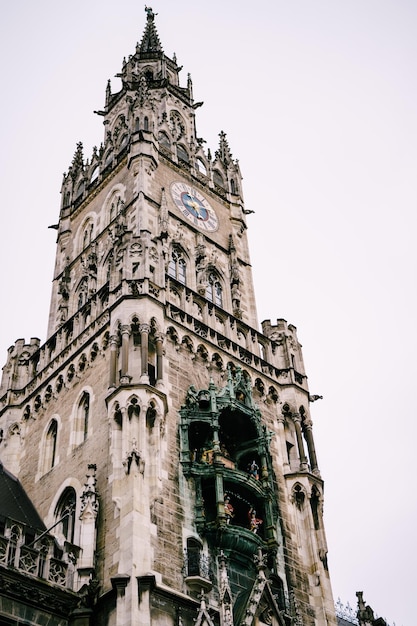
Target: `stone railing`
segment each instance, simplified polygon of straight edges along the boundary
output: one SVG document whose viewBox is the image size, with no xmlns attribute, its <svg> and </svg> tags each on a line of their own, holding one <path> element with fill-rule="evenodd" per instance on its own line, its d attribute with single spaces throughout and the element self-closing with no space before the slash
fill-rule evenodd
<svg viewBox="0 0 417 626">
<path fill-rule="evenodd" d="M 75 566 L 75 556 L 72 551 L 64 552 L 62 559 L 54 557 L 54 541 L 52 537 L 46 536 L 29 544 L 22 543 L 21 526 L 15 523 L 6 526 L 5 534 L 0 536 L 0 567 L 10 568 L 19 571 L 23 574 L 43 579 L 58 586 L 73 589 Z"/>
</svg>

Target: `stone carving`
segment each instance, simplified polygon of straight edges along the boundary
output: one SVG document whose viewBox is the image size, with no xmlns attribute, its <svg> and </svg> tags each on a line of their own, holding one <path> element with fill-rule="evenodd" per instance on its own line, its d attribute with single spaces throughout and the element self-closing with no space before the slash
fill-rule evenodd
<svg viewBox="0 0 417 626">
<path fill-rule="evenodd" d="M 137 443 L 136 439 L 132 439 L 132 446 L 130 452 L 126 455 L 126 459 L 123 462 L 125 469 L 126 474 L 130 474 L 132 463 L 135 462 L 139 471 L 143 476 L 145 467 L 145 462 L 141 453 L 137 448 Z"/>
<path fill-rule="evenodd" d="M 96 472 L 97 466 L 94 464 L 88 464 L 88 471 L 86 477 L 87 478 L 83 491 L 81 495 L 81 502 L 80 519 L 84 519 L 83 518 L 88 510 L 95 517 L 97 515 L 99 506 L 98 501 L 98 495 L 96 489 Z"/>
</svg>

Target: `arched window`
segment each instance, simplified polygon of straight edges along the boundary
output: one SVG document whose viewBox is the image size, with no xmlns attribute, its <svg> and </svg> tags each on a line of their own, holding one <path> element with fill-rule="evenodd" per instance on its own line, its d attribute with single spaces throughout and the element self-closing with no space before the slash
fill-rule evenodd
<svg viewBox="0 0 417 626">
<path fill-rule="evenodd" d="M 135 416 L 138 417 L 140 413 L 140 405 L 139 407 L 138 401 L 136 397 L 133 397 L 130 401 L 128 407 L 128 415 L 130 421 L 134 415 Z"/>
<path fill-rule="evenodd" d="M 57 524 L 57 531 L 61 537 L 70 543 L 74 543 L 74 536 L 76 513 L 76 495 L 75 490 L 71 487 L 67 487 L 62 494 L 55 509 L 55 517 Z"/>
<path fill-rule="evenodd" d="M 193 538 L 187 538 L 186 559 L 186 573 L 187 577 L 198 576 L 202 578 L 209 579 L 209 565 L 207 557 L 203 554 L 202 545 L 197 539 Z"/>
<path fill-rule="evenodd" d="M 144 122 L 143 127 L 144 125 L 144 131 L 149 131 L 149 119 L 146 115 L 144 118 Z"/>
<path fill-rule="evenodd" d="M 196 161 L 196 166 L 198 171 L 204 175 L 207 175 L 207 169 L 202 159 L 198 158 Z"/>
<path fill-rule="evenodd" d="M 110 224 L 120 213 L 123 207 L 123 201 L 120 192 L 115 192 L 111 197 L 107 204 L 108 220 Z"/>
<path fill-rule="evenodd" d="M 77 189 L 76 195 L 76 199 L 80 198 L 83 194 L 85 189 L 85 184 L 82 180 Z"/>
<path fill-rule="evenodd" d="M 125 134 L 122 138 L 122 139 L 119 145 L 119 152 L 121 151 L 127 146 L 129 137 L 128 138 L 128 134 Z"/>
<path fill-rule="evenodd" d="M 187 163 L 189 163 L 189 157 L 188 153 L 183 145 L 179 144 L 178 143 L 177 150 L 177 155 L 178 159 Z"/>
<path fill-rule="evenodd" d="M 88 436 L 88 432 L 90 412 L 90 394 L 85 391 L 82 395 L 78 407 L 76 421 L 76 428 L 78 432 L 78 444 L 86 440 Z"/>
<path fill-rule="evenodd" d="M 99 168 L 100 167 L 96 166 L 93 171 L 91 176 L 90 183 L 90 184 L 94 182 L 94 181 L 98 179 L 99 173 Z"/>
<path fill-rule="evenodd" d="M 222 306 L 222 287 L 220 282 L 217 276 L 214 272 L 210 272 L 208 279 L 208 282 L 206 290 L 206 298 L 211 302 L 218 306 Z"/>
<path fill-rule="evenodd" d="M 46 434 L 44 445 L 44 453 L 43 457 L 44 461 L 43 468 L 44 466 L 44 473 L 48 472 L 51 469 L 55 466 L 56 460 L 57 443 L 58 425 L 57 420 L 53 419 L 51 421 Z"/>
<path fill-rule="evenodd" d="M 178 249 L 174 249 L 172 252 L 168 267 L 168 275 L 174 278 L 180 282 L 185 285 L 186 283 L 186 265 L 185 261 L 182 256 L 180 251 Z"/>
<path fill-rule="evenodd" d="M 82 246 L 84 250 L 91 242 L 93 237 L 93 234 L 94 224 L 90 222 L 85 226 L 83 235 Z"/>
<path fill-rule="evenodd" d="M 105 169 L 111 165 L 113 161 L 113 153 L 110 151 L 107 155 L 105 159 L 104 165 L 104 169 Z"/>
<path fill-rule="evenodd" d="M 163 131 L 162 130 L 159 134 L 158 140 L 160 145 L 167 147 L 165 148 L 170 148 L 170 140 L 167 134 Z"/>
<path fill-rule="evenodd" d="M 221 187 L 224 187 L 224 182 L 222 177 L 218 171 L 216 170 L 214 170 L 213 175 L 213 180 L 215 184 Z"/>
</svg>

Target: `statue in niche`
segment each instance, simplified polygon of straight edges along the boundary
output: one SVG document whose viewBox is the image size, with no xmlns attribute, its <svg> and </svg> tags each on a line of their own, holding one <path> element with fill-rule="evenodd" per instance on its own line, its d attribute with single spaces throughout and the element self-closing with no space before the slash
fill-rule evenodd
<svg viewBox="0 0 417 626">
<path fill-rule="evenodd" d="M 248 466 L 247 470 L 249 475 L 250 476 L 254 478 L 255 480 L 259 480 L 259 467 L 255 460 L 253 460 Z"/>
<path fill-rule="evenodd" d="M 249 510 L 248 514 L 249 520 L 249 528 L 252 532 L 256 534 L 257 533 L 260 526 L 263 522 L 263 520 L 262 519 L 257 517 L 256 511 L 252 506 Z"/>
<path fill-rule="evenodd" d="M 240 309 L 241 295 L 240 291 L 237 284 L 235 283 L 236 284 L 232 284 L 231 292 L 233 308 L 236 309 Z"/>
<path fill-rule="evenodd" d="M 230 498 L 227 494 L 224 499 L 224 510 L 226 518 L 226 523 L 230 525 L 230 521 L 234 518 L 234 508 L 230 501 Z"/>
<path fill-rule="evenodd" d="M 207 287 L 207 267 L 205 257 L 202 257 L 199 261 L 196 267 L 197 279 L 197 290 L 201 295 L 205 295 Z"/>
</svg>

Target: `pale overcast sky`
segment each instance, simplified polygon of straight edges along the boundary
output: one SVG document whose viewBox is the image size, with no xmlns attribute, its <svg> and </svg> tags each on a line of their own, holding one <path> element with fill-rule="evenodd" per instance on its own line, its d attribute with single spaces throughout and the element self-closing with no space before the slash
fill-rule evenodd
<svg viewBox="0 0 417 626">
<path fill-rule="evenodd" d="M 412 583 L 417 554 L 417 504 L 414 463 L 417 428 L 414 395 L 417 334 L 416 278 L 417 64 L 417 3 L 413 0 L 307 0 L 223 1 L 159 0 L 152 3 L 162 44 L 169 57 L 176 51 L 183 86 L 191 72 L 195 99 L 205 103 L 197 112 L 198 133 L 214 153 L 222 129 L 243 172 L 246 208 L 256 212 L 248 218 L 259 320 L 283 318 L 297 326 L 312 393 L 325 396 L 311 407 L 319 462 L 325 483 L 325 516 L 334 599 L 356 605 L 355 591 L 363 590 L 366 601 L 392 624 L 410 626 L 416 622 Z M 104 137 L 103 120 L 92 112 L 103 107 L 107 78 L 116 92 L 123 57 L 132 54 L 146 24 L 144 5 L 132 0 L 16 1 L 3 3 L 0 30 L 0 73 L 2 85 L 0 128 L 0 191 L 2 200 L 0 350 L 4 364 L 7 349 L 18 337 L 45 339 L 57 232 L 46 228 L 58 220 L 62 174 L 69 167 L 77 141 L 83 141 L 87 158 Z"/>
</svg>

